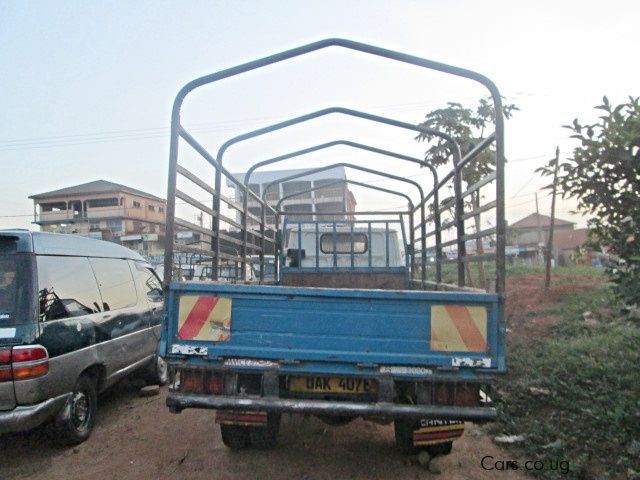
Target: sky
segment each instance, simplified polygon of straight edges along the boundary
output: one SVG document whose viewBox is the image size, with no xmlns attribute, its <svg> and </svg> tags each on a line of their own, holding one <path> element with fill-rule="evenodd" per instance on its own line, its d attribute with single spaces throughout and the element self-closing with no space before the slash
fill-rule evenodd
<svg viewBox="0 0 640 480">
<path fill-rule="evenodd" d="M 166 197 L 170 115 L 174 96 L 185 83 L 202 75 L 328 37 L 347 38 L 473 70 L 492 78 L 507 100 L 521 109 L 506 124 L 506 183 L 507 221 L 513 222 L 535 210 L 535 195 L 538 191 L 540 213 L 549 214 L 550 198 L 541 188 L 549 182 L 533 172 L 549 160 L 558 145 L 565 159 L 575 146 L 563 126 L 577 117 L 587 122 L 596 118 L 594 108 L 605 94 L 615 103 L 624 102 L 628 95 L 639 95 L 640 64 L 637 60 L 640 43 L 636 29 L 640 3 L 631 1 L 399 1 L 180 1 L 47 1 L 29 2 L 2 0 L 0 4 L 0 189 L 0 228 L 33 228 L 33 202 L 27 196 L 101 178 Z M 415 124 L 423 120 L 426 113 L 454 101 L 473 107 L 487 91 L 471 82 L 337 48 L 333 48 L 226 80 L 197 91 L 187 97 L 181 113 L 182 124 L 213 153 L 228 138 L 288 118 L 331 106 L 349 107 Z M 416 142 L 412 132 L 333 114 L 298 126 L 233 146 L 225 153 L 224 164 L 235 173 L 260 160 L 335 139 L 351 140 L 418 157 L 423 155 L 427 145 Z M 420 182 L 428 192 L 432 182 L 426 170 L 344 147 L 337 147 L 276 165 L 280 168 L 301 168 L 346 161 L 377 168 Z M 398 199 L 353 187 L 360 209 L 399 207 Z M 348 177 L 410 192 L 408 185 L 349 170 Z M 557 216 L 585 225 L 586 219 L 572 214 L 573 201 L 559 200 Z M 180 148 L 186 164 L 198 162 L 184 146 Z"/>
</svg>

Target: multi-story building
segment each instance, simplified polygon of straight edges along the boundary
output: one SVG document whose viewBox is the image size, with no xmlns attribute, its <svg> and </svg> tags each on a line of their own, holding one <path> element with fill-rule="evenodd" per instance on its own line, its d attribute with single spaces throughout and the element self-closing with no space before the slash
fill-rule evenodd
<svg viewBox="0 0 640 480">
<path fill-rule="evenodd" d="M 130 187 L 103 180 L 90 182 L 30 196 L 34 203 L 34 223 L 40 226 L 42 231 L 64 233 L 72 233 L 117 242 L 148 256 L 162 255 L 165 231 L 166 203 L 164 199 Z"/>
<path fill-rule="evenodd" d="M 299 179 L 274 184 L 268 187 L 270 183 L 291 175 L 299 174 L 309 170 L 305 169 L 254 172 L 251 177 L 249 187 L 254 193 L 264 197 L 269 204 L 275 207 L 279 200 L 285 197 L 294 196 L 283 201 L 282 208 L 286 212 L 298 212 L 302 214 L 289 216 L 289 220 L 328 220 L 353 218 L 353 215 L 346 214 L 332 215 L 316 215 L 320 213 L 345 212 L 351 212 L 355 210 L 356 202 L 353 194 L 349 189 L 347 183 L 339 180 L 346 180 L 346 173 L 344 168 L 337 168 L 327 171 L 307 175 Z M 249 211 L 258 217 L 261 213 L 260 204 L 251 197 L 248 203 Z M 237 202 L 242 202 L 242 193 L 235 188 L 235 198 Z M 272 226 L 276 223 L 273 215 L 267 215 L 267 224 Z M 240 181 L 244 182 L 245 173 L 233 175 Z M 236 186 L 228 180 L 227 184 L 230 188 Z M 250 221 L 250 225 L 256 223 Z"/>
</svg>

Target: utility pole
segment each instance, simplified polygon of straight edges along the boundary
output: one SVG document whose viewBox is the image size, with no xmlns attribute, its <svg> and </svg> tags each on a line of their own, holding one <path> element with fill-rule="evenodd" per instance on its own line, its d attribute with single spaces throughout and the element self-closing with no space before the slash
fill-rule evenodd
<svg viewBox="0 0 640 480">
<path fill-rule="evenodd" d="M 555 207 L 559 161 L 559 146 L 556 150 L 553 182 L 552 193 L 551 214 L 550 227 L 548 241 L 546 251 L 546 269 L 545 288 L 549 290 L 551 283 L 551 261 L 553 253 L 553 240 L 555 216 Z"/>
<path fill-rule="evenodd" d="M 537 246 L 538 258 L 540 258 L 541 246 L 544 244 L 540 219 L 540 216 L 538 204 L 538 196 L 536 191 L 535 194 L 536 215 L 537 225 L 537 241 L 538 239 Z M 539 261 L 538 259 L 538 263 L 542 263 Z"/>
</svg>

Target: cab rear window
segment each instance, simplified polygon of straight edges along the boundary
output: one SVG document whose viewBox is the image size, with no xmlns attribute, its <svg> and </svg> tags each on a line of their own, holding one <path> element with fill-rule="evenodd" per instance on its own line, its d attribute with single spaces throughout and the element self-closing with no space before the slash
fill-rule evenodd
<svg viewBox="0 0 640 480">
<path fill-rule="evenodd" d="M 368 242 L 367 235 L 362 233 L 349 233 L 338 232 L 336 233 L 325 233 L 320 236 L 320 249 L 322 253 L 329 254 L 350 254 L 352 250 L 352 239 L 353 241 L 353 254 L 362 254 L 367 252 L 368 246 Z"/>
</svg>

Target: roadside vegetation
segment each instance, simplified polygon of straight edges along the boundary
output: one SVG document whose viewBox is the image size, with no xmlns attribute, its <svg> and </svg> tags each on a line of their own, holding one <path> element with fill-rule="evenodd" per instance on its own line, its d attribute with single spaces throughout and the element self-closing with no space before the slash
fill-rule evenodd
<svg viewBox="0 0 640 480">
<path fill-rule="evenodd" d="M 527 311 L 522 310 L 523 304 L 506 306 L 510 310 L 507 363 L 509 371 L 499 382 L 494 396 L 499 410 L 498 422 L 486 428 L 492 436 L 513 436 L 507 447 L 522 460 L 541 460 L 548 462 L 567 461 L 571 467 L 568 475 L 548 469 L 529 472 L 544 478 L 634 478 L 640 467 L 640 320 L 624 310 L 622 303 L 601 269 L 586 267 L 554 268 L 554 288 L 544 294 L 542 269 L 532 267 L 510 268 L 509 276 L 514 288 L 520 288 L 520 280 L 535 279 L 539 293 L 554 300 Z M 601 276 L 601 281 L 593 283 L 595 276 Z M 533 290 L 528 296 L 535 297 Z"/>
</svg>

